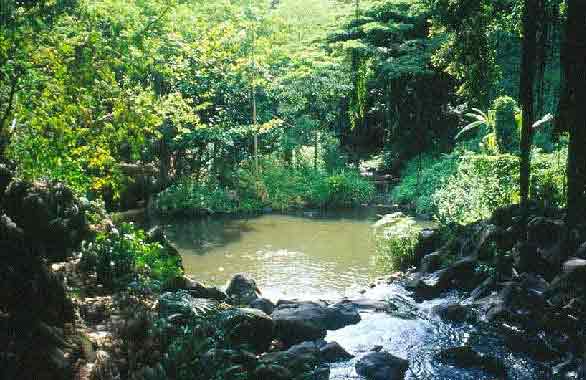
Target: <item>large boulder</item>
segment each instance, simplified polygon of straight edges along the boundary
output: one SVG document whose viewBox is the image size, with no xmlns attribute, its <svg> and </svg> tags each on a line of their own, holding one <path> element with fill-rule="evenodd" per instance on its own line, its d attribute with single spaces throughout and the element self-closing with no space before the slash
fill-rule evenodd
<svg viewBox="0 0 586 380">
<path fill-rule="evenodd" d="M 443 320 L 446 321 L 458 323 L 462 323 L 472 321 L 474 317 L 472 310 L 467 306 L 455 303 L 449 303 L 445 304 L 437 305 L 432 308 L 432 312 Z"/>
<path fill-rule="evenodd" d="M 356 363 L 355 367 L 358 374 L 365 377 L 370 380 L 404 380 L 409 365 L 408 361 L 394 356 L 386 352 L 371 352 L 363 357 Z"/>
<path fill-rule="evenodd" d="M 527 240 L 539 247 L 549 247 L 554 245 L 560 241 L 564 237 L 565 225 L 563 220 L 537 216 L 530 220 L 527 227 Z"/>
<path fill-rule="evenodd" d="M 305 342 L 292 346 L 287 350 L 268 353 L 262 356 L 259 361 L 263 369 L 263 373 L 269 372 L 268 368 L 274 369 L 280 374 L 284 372 L 281 368 L 284 368 L 290 375 L 289 379 L 319 379 L 323 378 L 327 380 L 329 375 L 329 371 L 324 372 L 324 368 L 321 367 L 322 360 L 320 349 L 320 344 L 317 342 Z"/>
<path fill-rule="evenodd" d="M 258 353 L 267 351 L 273 339 L 274 325 L 273 319 L 260 310 L 249 308 L 237 308 L 222 312 L 219 317 L 222 322 L 222 327 L 225 332 L 227 341 L 236 346 L 245 346 Z"/>
<path fill-rule="evenodd" d="M 272 317 L 276 325 L 276 334 L 286 345 L 290 345 L 306 341 L 310 341 L 322 339 L 326 336 L 327 330 L 334 330 L 342 328 L 348 325 L 355 324 L 360 321 L 360 316 L 357 310 L 352 304 L 342 303 L 329 306 L 324 303 L 303 301 L 297 302 L 280 303 L 273 312 Z"/>
<path fill-rule="evenodd" d="M 242 274 L 236 274 L 230 281 L 227 286 L 226 293 L 231 303 L 237 305 L 249 305 L 253 301 L 257 299 L 259 294 L 261 293 L 256 284 L 254 280 L 248 278 Z"/>
<path fill-rule="evenodd" d="M 186 276 L 181 276 L 170 279 L 163 286 L 164 291 L 170 291 L 185 290 L 194 298 L 201 298 L 219 301 L 224 301 L 227 297 L 227 295 L 219 289 L 215 287 L 209 287 Z"/>
<path fill-rule="evenodd" d="M 485 280 L 485 276 L 476 270 L 479 261 L 473 257 L 465 257 L 445 268 L 430 274 L 420 276 L 406 283 L 406 289 L 413 291 L 417 300 L 431 299 L 437 297 L 444 291 L 451 289 L 472 290 Z"/>
<path fill-rule="evenodd" d="M 251 302 L 249 306 L 252 308 L 260 310 L 269 315 L 271 315 L 275 308 L 275 304 L 271 301 L 269 299 L 263 298 L 257 298 L 257 299 Z"/>
<path fill-rule="evenodd" d="M 63 260 L 70 253 L 79 246 L 82 240 L 88 236 L 89 231 L 85 213 L 86 204 L 75 197 L 72 191 L 61 183 L 53 183 L 37 182 L 33 183 L 19 180 L 13 180 L 5 191 L 2 205 L 8 217 L 24 230 L 26 240 L 31 247 L 38 255 L 46 257 L 52 260 Z"/>
<path fill-rule="evenodd" d="M 437 355 L 438 360 L 443 363 L 463 368 L 479 368 L 499 378 L 506 378 L 506 370 L 503 362 L 499 359 L 495 357 L 477 352 L 471 346 L 464 346 L 460 347 L 453 347 L 440 351 Z"/>
<path fill-rule="evenodd" d="M 355 357 L 349 353 L 341 346 L 336 342 L 330 342 L 321 347 L 320 348 L 320 352 L 322 360 L 327 363 L 332 363 L 350 360 Z"/>
</svg>

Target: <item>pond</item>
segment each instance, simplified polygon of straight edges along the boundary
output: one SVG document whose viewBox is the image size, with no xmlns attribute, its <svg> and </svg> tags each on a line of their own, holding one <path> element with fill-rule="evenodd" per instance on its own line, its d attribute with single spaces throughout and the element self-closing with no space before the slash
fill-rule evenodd
<svg viewBox="0 0 586 380">
<path fill-rule="evenodd" d="M 167 227 L 167 233 L 182 255 L 186 272 L 198 280 L 211 285 L 223 286 L 236 273 L 245 273 L 255 280 L 265 297 L 275 300 L 280 298 L 335 299 L 355 294 L 366 287 L 375 278 L 385 273 L 383 269 L 377 267 L 375 260 L 375 245 L 372 224 L 377 220 L 376 209 L 361 209 L 353 211 L 340 211 L 323 213 L 308 211 L 294 215 L 269 214 L 248 218 L 211 218 L 175 222 Z"/>
<path fill-rule="evenodd" d="M 436 304 L 461 300 L 458 294 L 420 304 L 415 303 L 405 289 L 395 284 L 378 286 L 370 290 L 369 285 L 372 280 L 389 273 L 377 266 L 373 225 L 379 218 L 375 209 L 368 208 L 351 211 L 322 213 L 305 211 L 295 215 L 267 214 L 256 217 L 244 218 L 211 217 L 202 219 L 174 221 L 166 226 L 167 234 L 180 251 L 187 273 L 197 280 L 212 285 L 223 287 L 235 273 L 244 273 L 256 281 L 264 296 L 270 299 L 336 300 L 344 297 L 391 302 L 398 301 L 410 316 L 370 312 L 362 312 L 362 322 L 327 334 L 326 340 L 338 342 L 357 358 L 348 362 L 332 365 L 330 380 L 359 379 L 354 370 L 355 361 L 377 345 L 394 355 L 408 359 L 411 365 L 406 379 L 445 380 L 487 380 L 495 377 L 480 370 L 455 368 L 438 363 L 435 356 L 440 349 L 469 344 L 479 351 L 497 356 L 506 363 L 511 379 L 538 379 L 545 378 L 538 365 L 524 357 L 507 351 L 502 338 L 483 326 L 466 324 L 454 326 L 441 322 L 430 310 Z M 418 227 L 431 227 L 430 223 L 418 221 Z"/>
</svg>

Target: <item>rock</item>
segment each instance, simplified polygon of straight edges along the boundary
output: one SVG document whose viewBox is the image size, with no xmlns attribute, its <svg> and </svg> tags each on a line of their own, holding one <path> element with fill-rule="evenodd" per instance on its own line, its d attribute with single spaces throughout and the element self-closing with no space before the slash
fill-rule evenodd
<svg viewBox="0 0 586 380">
<path fill-rule="evenodd" d="M 330 342 L 320 348 L 321 357 L 324 362 L 331 363 L 337 362 L 344 361 L 354 358 L 354 356 L 349 353 L 336 342 Z"/>
<path fill-rule="evenodd" d="M 214 305 L 214 302 L 206 299 L 196 299 L 191 296 L 187 290 L 181 290 L 176 292 L 165 292 L 159 297 L 158 308 L 159 317 L 166 319 L 174 315 L 182 315 L 186 321 L 196 317 L 213 305 Z"/>
<path fill-rule="evenodd" d="M 563 263 L 563 264 L 562 268 L 564 273 L 570 273 L 578 271 L 583 271 L 581 272 L 586 273 L 586 259 L 574 258 L 572 258 Z"/>
<path fill-rule="evenodd" d="M 394 356 L 389 353 L 383 352 L 371 352 L 363 357 L 356 363 L 355 367 L 358 374 L 365 377 L 370 380 L 404 380 L 409 365 L 408 361 Z"/>
<path fill-rule="evenodd" d="M 251 302 L 249 306 L 252 308 L 260 310 L 269 315 L 274 311 L 275 307 L 275 305 L 269 300 L 265 298 L 257 298 L 257 299 Z"/>
<path fill-rule="evenodd" d="M 353 325 L 359 323 L 361 319 L 360 315 L 357 310 L 353 305 L 342 302 L 329 306 L 327 309 L 327 318 L 325 324 L 327 330 L 335 330 L 343 328 L 349 325 Z"/>
<path fill-rule="evenodd" d="M 473 319 L 473 315 L 469 307 L 463 305 L 457 304 L 444 304 L 440 305 L 433 306 L 432 312 L 440 317 L 442 320 L 451 322 L 462 323 L 470 321 Z"/>
<path fill-rule="evenodd" d="M 577 258 L 584 259 L 586 259 L 586 242 L 582 243 L 576 252 L 574 256 Z"/>
<path fill-rule="evenodd" d="M 469 300 L 476 301 L 491 294 L 496 288 L 496 283 L 495 278 L 489 277 L 470 293 Z"/>
<path fill-rule="evenodd" d="M 327 330 L 335 330 L 360 321 L 360 316 L 356 308 L 349 304 L 340 303 L 332 306 L 328 306 L 323 303 L 311 302 L 298 302 L 286 303 L 280 302 L 272 313 L 272 317 L 276 325 L 276 336 L 283 341 L 286 345 L 290 345 L 306 341 L 311 341 L 321 339 L 325 337 Z"/>
<path fill-rule="evenodd" d="M 95 365 L 92 370 L 90 374 L 90 380 L 116 380 L 120 379 L 120 375 L 117 367 L 110 355 L 105 351 L 96 351 L 96 360 Z"/>
<path fill-rule="evenodd" d="M 467 257 L 457 261 L 449 266 L 436 272 L 418 277 L 406 283 L 405 287 L 414 293 L 417 301 L 430 299 L 438 297 L 441 293 L 447 290 L 452 289 L 472 290 L 485 280 L 485 276 L 475 270 L 478 263 L 476 259 L 472 257 Z"/>
<path fill-rule="evenodd" d="M 227 295 L 216 287 L 208 287 L 186 276 L 181 276 L 169 280 L 163 287 L 163 291 L 170 291 L 185 290 L 194 298 L 198 298 L 209 299 L 219 301 L 224 301 L 227 297 Z"/>
<path fill-rule="evenodd" d="M 5 191 L 9 184 L 12 180 L 13 176 L 13 174 L 9 167 L 5 164 L 4 163 L 0 163 L 0 202 L 2 199 Z"/>
<path fill-rule="evenodd" d="M 99 302 L 87 302 L 86 298 L 86 302 L 80 305 L 80 315 L 84 320 L 93 324 L 98 324 L 106 319 L 106 307 L 105 303 Z"/>
<path fill-rule="evenodd" d="M 248 278 L 241 274 L 236 274 L 230 281 L 226 289 L 226 293 L 229 299 L 232 304 L 243 305 L 249 305 L 253 301 L 259 297 L 257 295 L 261 293 L 256 284 L 254 280 Z"/>
<path fill-rule="evenodd" d="M 319 367 L 321 362 L 321 354 L 317 344 L 314 342 L 304 342 L 291 347 L 286 351 L 280 351 L 264 354 L 259 360 L 261 365 L 268 366 L 279 366 L 285 368 L 295 377 L 305 374 L 311 373 Z"/>
<path fill-rule="evenodd" d="M 442 362 L 451 365 L 462 368 L 478 368 L 487 372 L 500 378 L 506 378 L 506 370 L 503 362 L 497 358 L 477 352 L 469 346 L 463 346 L 461 347 L 454 347 L 443 350 L 437 354 L 437 358 Z"/>
<path fill-rule="evenodd" d="M 419 234 L 419 238 L 416 246 L 414 252 L 415 263 L 419 264 L 423 258 L 440 248 L 441 238 L 440 234 L 436 231 L 432 229 L 427 228 L 422 230 Z"/>
<path fill-rule="evenodd" d="M 254 378 L 258 380 L 289 380 L 293 378 L 291 371 L 284 367 L 279 365 L 273 364 L 262 364 L 256 369 Z"/>
<path fill-rule="evenodd" d="M 426 274 L 434 272 L 440 269 L 442 265 L 442 258 L 440 252 L 434 252 L 422 257 L 420 268 L 420 272 Z"/>
<path fill-rule="evenodd" d="M 228 310 L 220 314 L 220 319 L 225 332 L 227 341 L 234 345 L 239 346 L 243 345 L 258 353 L 266 351 L 269 347 L 273 338 L 274 326 L 273 320 L 266 314 L 260 310 L 249 308 L 238 308 Z"/>
<path fill-rule="evenodd" d="M 560 241 L 564 235 L 565 225 L 563 220 L 547 218 L 545 217 L 535 217 L 530 220 L 527 226 L 527 240 L 539 247 L 549 247 Z"/>
<path fill-rule="evenodd" d="M 25 240 L 33 251 L 38 255 L 46 257 L 53 261 L 63 261 L 73 250 L 78 248 L 82 240 L 88 237 L 89 231 L 84 208 L 81 201 L 75 197 L 72 191 L 62 184 L 41 182 L 32 183 L 20 180 L 13 180 L 6 189 L 2 204 L 7 216 L 17 225 L 24 230 Z"/>
</svg>

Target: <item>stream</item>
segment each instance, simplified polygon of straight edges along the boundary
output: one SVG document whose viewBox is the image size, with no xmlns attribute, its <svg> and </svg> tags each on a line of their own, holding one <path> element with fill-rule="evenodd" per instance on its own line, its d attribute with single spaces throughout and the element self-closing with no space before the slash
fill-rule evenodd
<svg viewBox="0 0 586 380">
<path fill-rule="evenodd" d="M 462 296 L 456 293 L 437 299 L 417 304 L 403 287 L 397 284 L 369 287 L 373 280 L 389 273 L 376 265 L 376 250 L 372 224 L 378 219 L 375 209 L 359 209 L 351 211 L 322 213 L 307 211 L 292 215 L 269 214 L 248 218 L 219 217 L 167 222 L 166 232 L 182 255 L 186 273 L 207 284 L 223 287 L 235 273 L 243 273 L 256 281 L 264 297 L 271 299 L 336 300 L 343 298 L 399 302 L 401 312 L 396 314 L 377 312 L 363 312 L 361 323 L 328 333 L 326 341 L 335 341 L 356 357 L 350 361 L 332 365 L 330 380 L 361 379 L 354 371 L 354 362 L 377 345 L 392 354 L 409 360 L 410 364 L 406 379 L 445 380 L 488 380 L 496 377 L 480 370 L 457 368 L 439 363 L 434 356 L 441 349 L 469 344 L 480 352 L 493 355 L 504 361 L 508 371 L 508 379 L 547 379 L 545 369 L 528 358 L 508 351 L 502 338 L 487 326 L 466 324 L 454 325 L 442 322 L 431 313 L 432 306 L 444 303 L 460 301 Z M 417 221 L 422 228 L 427 222 Z"/>
</svg>

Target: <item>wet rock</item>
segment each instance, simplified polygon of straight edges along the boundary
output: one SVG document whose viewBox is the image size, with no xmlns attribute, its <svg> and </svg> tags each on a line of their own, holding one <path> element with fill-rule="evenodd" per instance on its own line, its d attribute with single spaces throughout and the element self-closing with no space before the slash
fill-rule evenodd
<svg viewBox="0 0 586 380">
<path fill-rule="evenodd" d="M 263 355 L 259 360 L 261 365 L 268 366 L 277 366 L 285 368 L 294 376 L 292 378 L 302 375 L 312 373 L 321 365 L 321 354 L 318 345 L 314 342 L 304 342 L 293 346 L 288 349 L 289 350 L 268 353 Z"/>
<path fill-rule="evenodd" d="M 425 274 L 434 272 L 440 269 L 442 265 L 442 255 L 438 252 L 434 252 L 423 257 L 420 267 L 420 272 Z"/>
<path fill-rule="evenodd" d="M 253 301 L 258 298 L 258 294 L 261 293 L 256 284 L 254 280 L 250 279 L 245 276 L 241 274 L 236 274 L 230 281 L 226 289 L 226 293 L 229 299 L 232 304 L 243 305 L 249 305 Z"/>
<path fill-rule="evenodd" d="M 295 344 L 300 342 L 317 340 L 325 337 L 327 330 L 335 330 L 360 321 L 360 316 L 357 310 L 350 304 L 341 303 L 332 306 L 328 306 L 323 303 L 301 301 L 301 302 L 284 303 L 280 302 L 277 307 L 272 313 L 272 317 L 276 325 L 276 335 L 280 339 L 287 345 Z"/>
<path fill-rule="evenodd" d="M 327 318 L 325 322 L 325 325 L 328 330 L 335 330 L 343 328 L 347 326 L 359 323 L 361 319 L 360 315 L 357 309 L 352 305 L 345 303 L 341 302 L 330 306 L 327 309 Z"/>
<path fill-rule="evenodd" d="M 496 283 L 495 278 L 489 277 L 470 293 L 469 300 L 475 301 L 487 296 L 491 294 L 496 288 Z"/>
<path fill-rule="evenodd" d="M 274 311 L 275 307 L 275 306 L 272 301 L 269 300 L 265 298 L 257 298 L 257 299 L 251 302 L 249 306 L 252 308 L 260 310 L 269 315 Z"/>
<path fill-rule="evenodd" d="M 472 312 L 469 307 L 463 305 L 457 304 L 443 304 L 441 305 L 437 305 L 433 307 L 432 312 L 441 318 L 442 320 L 451 322 L 460 323 L 468 322 L 473 320 L 474 316 Z"/>
<path fill-rule="evenodd" d="M 365 377 L 370 380 L 404 380 L 409 365 L 408 361 L 394 356 L 389 353 L 383 352 L 373 352 L 364 356 L 356 363 L 355 367 L 358 374 Z"/>
<path fill-rule="evenodd" d="M 258 353 L 266 351 L 269 347 L 273 338 L 274 326 L 273 320 L 266 314 L 260 310 L 248 308 L 238 308 L 225 311 L 220 314 L 220 318 L 226 335 L 227 341 L 234 345 L 239 346 L 243 345 Z"/>
<path fill-rule="evenodd" d="M 169 280 L 163 287 L 164 291 L 170 291 L 185 290 L 194 298 L 198 298 L 209 299 L 219 301 L 224 301 L 227 297 L 227 295 L 216 287 L 208 287 L 186 276 L 181 276 Z"/>
<path fill-rule="evenodd" d="M 503 362 L 499 359 L 495 357 L 477 352 L 471 346 L 463 346 L 461 347 L 454 347 L 443 350 L 437 354 L 437 358 L 442 362 L 451 365 L 462 368 L 479 368 L 500 378 L 506 378 L 506 370 Z"/>
<path fill-rule="evenodd" d="M 286 368 L 282 366 L 274 364 L 261 364 L 255 371 L 255 379 L 260 380 L 289 380 L 293 378 L 293 374 Z"/>
<path fill-rule="evenodd" d="M 323 362 L 331 363 L 343 361 L 346 361 L 355 357 L 349 353 L 342 347 L 336 342 L 330 342 L 320 348 L 321 357 Z"/>
</svg>

